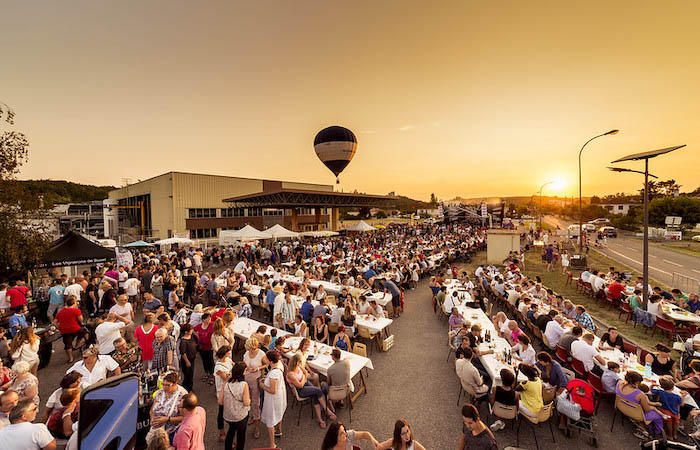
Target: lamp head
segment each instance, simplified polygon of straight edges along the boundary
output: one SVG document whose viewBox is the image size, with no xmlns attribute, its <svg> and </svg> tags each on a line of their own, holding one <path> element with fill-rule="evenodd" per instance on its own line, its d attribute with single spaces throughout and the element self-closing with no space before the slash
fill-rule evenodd
<svg viewBox="0 0 700 450">
<path fill-rule="evenodd" d="M 619 133 L 619 130 L 618 129 L 614 129 L 604 134 L 605 135 L 614 135 Z"/>
</svg>

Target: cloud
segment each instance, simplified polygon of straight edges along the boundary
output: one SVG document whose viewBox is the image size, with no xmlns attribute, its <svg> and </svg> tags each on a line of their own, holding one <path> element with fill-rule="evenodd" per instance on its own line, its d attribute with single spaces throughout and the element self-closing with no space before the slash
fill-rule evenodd
<svg viewBox="0 0 700 450">
<path fill-rule="evenodd" d="M 401 131 L 407 131 L 412 129 L 415 127 L 412 125 L 407 125 L 400 127 L 396 130 Z"/>
</svg>

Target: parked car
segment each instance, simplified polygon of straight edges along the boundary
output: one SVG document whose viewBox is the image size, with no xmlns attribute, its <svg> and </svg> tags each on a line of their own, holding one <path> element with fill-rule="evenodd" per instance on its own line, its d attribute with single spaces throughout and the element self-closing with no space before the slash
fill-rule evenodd
<svg viewBox="0 0 700 450">
<path fill-rule="evenodd" d="M 611 221 L 607 218 L 598 218 L 588 222 L 590 223 L 598 225 L 607 224 L 611 223 L 609 222 Z"/>
<path fill-rule="evenodd" d="M 608 237 L 611 237 L 616 238 L 617 236 L 617 232 L 616 228 L 609 226 L 604 226 L 599 229 L 599 232 Z"/>
<path fill-rule="evenodd" d="M 697 241 L 700 242 L 700 235 L 696 235 L 691 238 L 693 241 Z"/>
<path fill-rule="evenodd" d="M 589 222 L 584 224 L 583 225 L 584 230 L 588 232 L 595 232 L 597 228 L 596 224 L 594 223 Z"/>
</svg>

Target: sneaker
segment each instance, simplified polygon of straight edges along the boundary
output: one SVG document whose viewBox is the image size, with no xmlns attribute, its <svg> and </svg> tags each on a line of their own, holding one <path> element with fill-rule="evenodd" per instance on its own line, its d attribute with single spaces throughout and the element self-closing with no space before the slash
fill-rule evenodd
<svg viewBox="0 0 700 450">
<path fill-rule="evenodd" d="M 490 427 L 490 429 L 494 432 L 496 432 L 505 428 L 505 424 L 503 421 L 499 420 L 495 421 Z"/>
<path fill-rule="evenodd" d="M 638 429 L 632 434 L 637 438 L 643 440 L 649 439 L 649 434 L 643 430 L 639 429 Z"/>
</svg>

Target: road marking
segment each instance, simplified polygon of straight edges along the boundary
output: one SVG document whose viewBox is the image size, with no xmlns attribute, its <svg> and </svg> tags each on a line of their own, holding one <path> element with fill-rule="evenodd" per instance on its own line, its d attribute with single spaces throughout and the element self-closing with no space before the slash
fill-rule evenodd
<svg viewBox="0 0 700 450">
<path fill-rule="evenodd" d="M 650 254 L 648 255 L 653 258 L 659 258 L 657 256 Z"/>
<path fill-rule="evenodd" d="M 700 270 L 692 269 L 691 269 L 693 272 L 700 273 Z"/>
<path fill-rule="evenodd" d="M 608 249 L 609 251 L 629 260 L 637 264 L 642 265 L 642 263 L 625 255 L 615 251 L 611 249 Z M 671 276 L 672 274 L 666 271 L 650 266 L 649 267 L 649 268 L 665 274 Z"/>
<path fill-rule="evenodd" d="M 638 251 L 636 252 L 640 251 L 638 249 L 626 246 L 624 246 L 625 248 L 633 251 Z"/>
<path fill-rule="evenodd" d="M 668 259 L 663 259 L 664 262 L 680 267 L 684 267 L 682 265 L 672 261 L 666 260 Z"/>
<path fill-rule="evenodd" d="M 608 249 L 609 251 L 629 260 L 636 263 L 641 265 L 642 263 L 623 254 L 611 249 Z"/>
</svg>

